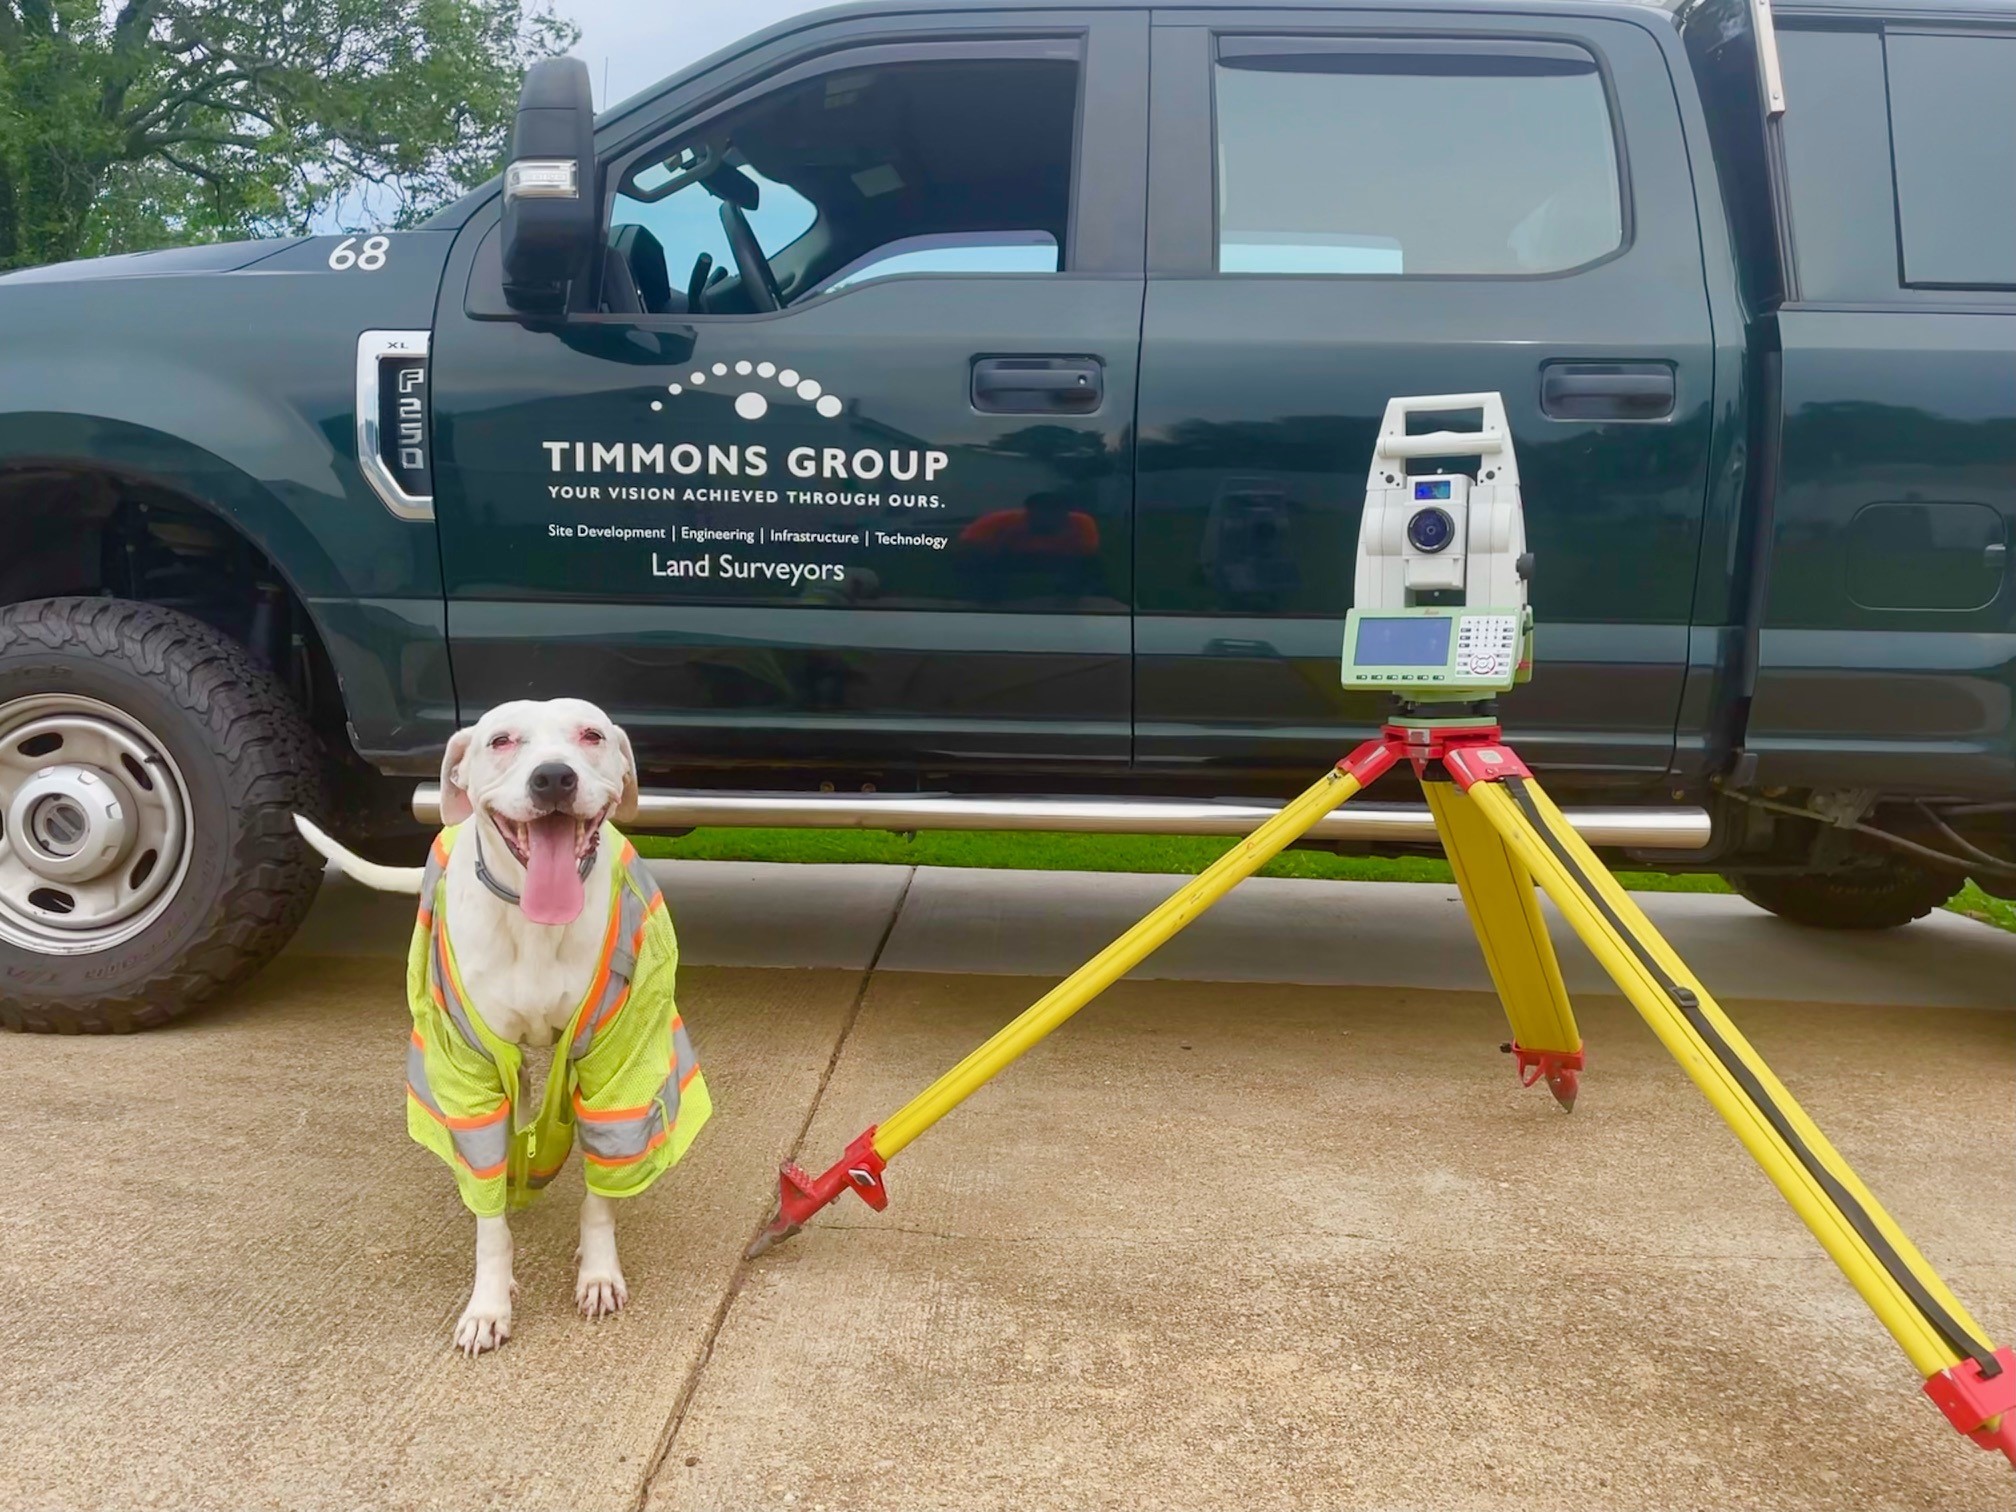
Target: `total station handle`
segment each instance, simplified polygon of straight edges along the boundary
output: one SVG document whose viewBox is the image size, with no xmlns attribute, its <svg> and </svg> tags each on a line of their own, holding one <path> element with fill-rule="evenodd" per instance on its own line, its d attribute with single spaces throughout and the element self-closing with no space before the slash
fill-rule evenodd
<svg viewBox="0 0 2016 1512">
<path fill-rule="evenodd" d="M 1386 406 L 1368 476 L 1368 490 L 1386 485 L 1386 473 L 1397 471 L 1388 464 L 1419 457 L 1488 456 L 1497 460 L 1491 481 L 1517 486 L 1517 469 L 1509 438 L 1509 428 L 1501 396 L 1497 392 L 1395 397 Z M 1407 434 L 1407 420 L 1414 414 L 1475 409 L 1481 412 L 1482 424 L 1476 432 L 1443 430 L 1417 435 Z"/>
</svg>

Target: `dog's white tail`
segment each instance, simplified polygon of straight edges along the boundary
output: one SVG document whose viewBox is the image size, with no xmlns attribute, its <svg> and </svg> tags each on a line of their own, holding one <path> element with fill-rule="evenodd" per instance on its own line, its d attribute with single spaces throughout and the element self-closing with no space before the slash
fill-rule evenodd
<svg viewBox="0 0 2016 1512">
<path fill-rule="evenodd" d="M 294 821 L 303 838 L 317 851 L 354 879 L 373 889 L 418 896 L 422 887 L 424 867 L 394 867 L 372 863 L 354 854 L 301 815 L 295 814 Z"/>
</svg>

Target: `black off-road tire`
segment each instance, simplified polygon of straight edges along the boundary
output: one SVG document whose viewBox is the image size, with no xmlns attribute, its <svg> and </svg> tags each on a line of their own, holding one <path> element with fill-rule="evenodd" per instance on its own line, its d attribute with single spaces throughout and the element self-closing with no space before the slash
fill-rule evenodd
<svg viewBox="0 0 2016 1512">
<path fill-rule="evenodd" d="M 137 935 L 100 952 L 60 956 L 0 937 L 0 1024 L 9 1030 L 42 1033 L 119 1033 L 160 1026 L 245 979 L 271 959 L 296 931 L 314 898 L 323 870 L 294 830 L 291 814 L 320 812 L 322 756 L 319 741 L 286 691 L 243 647 L 201 621 L 163 607 L 106 598 L 55 598 L 0 608 L 0 705 L 35 694 L 70 694 L 110 705 L 148 731 L 179 767 L 188 795 L 188 868 L 163 911 Z"/>
<path fill-rule="evenodd" d="M 1779 873 L 1735 873 L 1725 878 L 1741 896 L 1782 918 L 1808 927 L 1870 931 L 1895 928 L 1925 917 L 1962 887 L 1959 877 L 1923 869 L 1906 860 L 1872 856 L 1860 859 L 1842 870 L 1806 875 Z"/>
</svg>

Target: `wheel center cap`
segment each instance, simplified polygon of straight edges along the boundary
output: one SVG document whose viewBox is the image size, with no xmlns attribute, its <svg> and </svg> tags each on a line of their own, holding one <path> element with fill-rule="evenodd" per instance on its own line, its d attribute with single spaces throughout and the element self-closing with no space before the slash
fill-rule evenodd
<svg viewBox="0 0 2016 1512">
<path fill-rule="evenodd" d="M 96 877 L 118 865 L 131 842 L 128 809 L 114 785 L 98 770 L 78 764 L 43 768 L 17 791 L 6 814 L 6 832 L 16 851 L 32 871 L 53 882 L 77 882 Z"/>
<path fill-rule="evenodd" d="M 43 798 L 30 814 L 31 828 L 38 842 L 47 853 L 67 858 L 75 855 L 81 847 L 89 829 L 89 822 L 81 806 L 67 794 L 55 794 Z"/>
</svg>

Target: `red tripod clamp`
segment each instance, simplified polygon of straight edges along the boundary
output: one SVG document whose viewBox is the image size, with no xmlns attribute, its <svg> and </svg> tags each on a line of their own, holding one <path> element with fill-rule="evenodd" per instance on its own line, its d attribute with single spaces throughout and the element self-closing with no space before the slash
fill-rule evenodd
<svg viewBox="0 0 2016 1512">
<path fill-rule="evenodd" d="M 1500 781 L 1512 777 L 1531 778 L 1531 772 L 1514 752 L 1502 744 L 1499 730 L 1492 729 L 1487 732 L 1461 732 L 1482 734 L 1483 738 L 1449 741 L 1436 753 L 1458 787 L 1465 792 L 1479 783 Z"/>
<path fill-rule="evenodd" d="M 785 1163 L 780 1173 L 780 1217 L 794 1226 L 800 1226 L 837 1198 L 843 1191 L 854 1190 L 873 1210 L 885 1210 L 889 1197 L 881 1175 L 887 1163 L 873 1147 L 874 1126 L 870 1127 L 848 1145 L 840 1160 L 814 1179 L 794 1163 Z"/>
<path fill-rule="evenodd" d="M 1572 1111 L 1579 1089 L 1579 1078 L 1585 1063 L 1585 1050 L 1555 1051 L 1527 1049 L 1515 1040 L 1503 1043 L 1500 1048 L 1514 1057 L 1515 1069 L 1522 1087 L 1531 1087 L 1544 1079 L 1550 1091 L 1565 1111 Z"/>
<path fill-rule="evenodd" d="M 1926 1379 L 1923 1390 L 1954 1427 L 1983 1449 L 1999 1450 L 2016 1464 L 2016 1350 L 2006 1347 L 1993 1352 L 2001 1371 L 1993 1376 L 1984 1376 L 1979 1362 L 1971 1358 Z M 1991 1429 L 1989 1423 L 1999 1417 L 1999 1425 Z"/>
<path fill-rule="evenodd" d="M 1368 783 L 1397 760 L 1408 760 L 1421 775 L 1430 764 L 1441 763 L 1457 786 L 1466 793 L 1475 784 L 1533 775 L 1518 756 L 1503 743 L 1502 728 L 1494 723 L 1452 725 L 1391 723 L 1383 726 L 1379 736 L 1363 744 L 1338 766 Z"/>
<path fill-rule="evenodd" d="M 871 1126 L 848 1145 L 840 1160 L 815 1178 L 794 1162 L 785 1162 L 780 1171 L 778 1212 L 747 1249 L 745 1257 L 750 1259 L 797 1233 L 814 1215 L 850 1189 L 876 1211 L 885 1210 L 889 1195 L 881 1177 L 887 1163 L 874 1147 L 875 1126 Z"/>
</svg>

